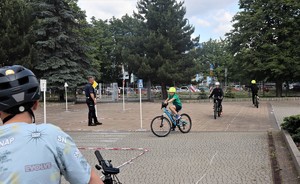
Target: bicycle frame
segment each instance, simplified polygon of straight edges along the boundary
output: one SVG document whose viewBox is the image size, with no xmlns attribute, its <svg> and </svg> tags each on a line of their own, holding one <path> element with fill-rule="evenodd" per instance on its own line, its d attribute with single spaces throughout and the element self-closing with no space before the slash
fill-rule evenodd
<svg viewBox="0 0 300 184">
<path fill-rule="evenodd" d="M 171 112 L 165 107 L 162 108 L 164 113 L 163 115 L 166 114 L 167 116 L 171 121 L 174 126 L 178 125 L 177 124 L 176 121 L 173 117 Z"/>
</svg>

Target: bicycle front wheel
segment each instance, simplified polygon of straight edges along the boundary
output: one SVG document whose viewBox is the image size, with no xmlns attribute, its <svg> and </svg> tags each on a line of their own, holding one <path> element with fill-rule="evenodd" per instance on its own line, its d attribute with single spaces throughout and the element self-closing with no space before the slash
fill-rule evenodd
<svg viewBox="0 0 300 184">
<path fill-rule="evenodd" d="M 192 122 L 190 116 L 187 114 L 181 114 L 181 118 L 178 121 L 178 126 L 179 130 L 183 133 L 187 133 L 191 130 L 192 124 Z"/>
<path fill-rule="evenodd" d="M 168 118 L 167 118 L 163 116 L 158 116 L 154 118 L 153 119 L 151 122 L 151 130 L 153 134 L 159 137 L 164 137 L 168 135 L 170 133 L 171 129 L 171 124 Z"/>
<path fill-rule="evenodd" d="M 216 119 L 217 115 L 217 103 L 214 103 L 214 119 Z"/>
</svg>

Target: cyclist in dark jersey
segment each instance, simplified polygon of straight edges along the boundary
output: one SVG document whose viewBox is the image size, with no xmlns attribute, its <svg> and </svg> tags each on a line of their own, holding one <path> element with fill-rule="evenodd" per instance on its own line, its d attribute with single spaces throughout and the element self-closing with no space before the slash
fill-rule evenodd
<svg viewBox="0 0 300 184">
<path fill-rule="evenodd" d="M 252 84 L 248 86 L 244 86 L 250 88 L 252 93 L 252 100 L 254 106 L 255 104 L 254 99 L 255 95 L 258 96 L 259 87 L 257 86 L 256 81 L 257 80 L 252 80 L 251 83 Z"/>
<path fill-rule="evenodd" d="M 220 84 L 221 83 L 217 82 L 215 83 L 215 87 L 211 93 L 209 97 L 210 99 L 213 95 L 214 97 L 214 104 L 216 100 L 218 100 L 219 108 L 220 108 L 221 110 L 221 114 L 222 113 L 222 108 L 221 108 L 220 107 L 222 107 L 222 101 L 224 96 L 223 90 L 220 88 Z"/>
</svg>

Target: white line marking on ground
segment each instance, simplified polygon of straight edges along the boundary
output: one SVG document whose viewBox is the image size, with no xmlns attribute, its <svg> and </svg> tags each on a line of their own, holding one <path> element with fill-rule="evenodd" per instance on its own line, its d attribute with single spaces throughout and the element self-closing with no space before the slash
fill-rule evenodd
<svg viewBox="0 0 300 184">
<path fill-rule="evenodd" d="M 225 133 L 229 128 L 230 126 L 233 122 L 240 114 L 243 108 L 244 110 L 244 108 L 243 106 L 242 109 L 241 107 L 239 111 L 235 116 L 230 122 L 227 127 L 226 126 Z"/>
<path fill-rule="evenodd" d="M 218 153 L 218 151 L 216 151 L 216 152 L 212 157 L 210 160 L 208 167 L 206 168 L 204 173 L 203 176 L 195 183 L 197 184 L 203 179 L 204 179 L 208 172 L 210 168 L 213 163 L 214 158 L 215 158 Z"/>
</svg>

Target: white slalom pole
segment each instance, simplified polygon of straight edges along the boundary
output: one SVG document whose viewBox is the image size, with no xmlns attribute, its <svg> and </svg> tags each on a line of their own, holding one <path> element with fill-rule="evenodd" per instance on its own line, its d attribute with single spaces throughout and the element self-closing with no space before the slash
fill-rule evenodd
<svg viewBox="0 0 300 184">
<path fill-rule="evenodd" d="M 98 117 L 97 112 L 97 102 L 95 105 L 95 113 L 96 117 Z"/>
<path fill-rule="evenodd" d="M 46 123 L 46 91 L 44 91 L 44 123 Z"/>
<path fill-rule="evenodd" d="M 125 80 L 123 76 L 123 89 L 122 87 L 123 91 L 123 111 L 125 111 Z"/>
<path fill-rule="evenodd" d="M 139 88 L 140 104 L 140 127 L 141 125 L 140 129 L 142 130 L 143 129 L 142 126 L 143 128 L 142 117 L 142 103 L 141 92 L 141 88 Z"/>
<path fill-rule="evenodd" d="M 66 97 L 65 95 L 66 99 L 66 111 L 68 111 L 68 103 L 67 99 L 68 101 L 67 93 L 67 89 L 68 85 L 66 81 L 64 85 L 65 89 L 65 93 Z"/>
</svg>

